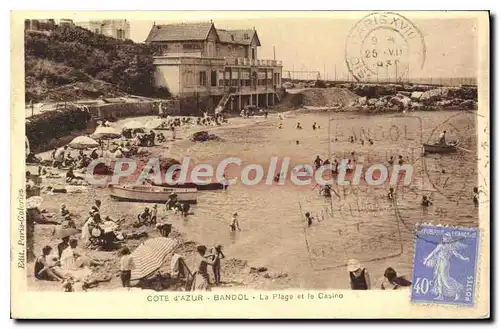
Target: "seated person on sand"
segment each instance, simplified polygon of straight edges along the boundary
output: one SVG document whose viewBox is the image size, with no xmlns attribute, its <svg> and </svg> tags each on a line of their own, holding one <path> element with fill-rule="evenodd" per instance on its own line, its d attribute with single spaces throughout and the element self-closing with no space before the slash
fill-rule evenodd
<svg viewBox="0 0 500 329">
<path fill-rule="evenodd" d="M 69 241 L 69 246 L 63 251 L 60 259 L 61 269 L 67 276 L 71 277 L 71 282 L 82 282 L 84 286 L 87 286 L 101 282 L 106 282 L 111 279 L 109 276 L 98 279 L 90 277 L 93 273 L 90 267 L 103 265 L 103 262 L 98 261 L 84 255 L 77 251 L 78 242 L 75 238 Z"/>
<path fill-rule="evenodd" d="M 79 176 L 77 176 L 74 174 L 73 167 L 70 167 L 67 172 L 66 175 L 66 182 L 69 183 L 70 183 L 74 180 L 84 180 L 84 178 Z"/>
<path fill-rule="evenodd" d="M 175 193 L 171 193 L 168 200 L 165 205 L 167 210 L 172 210 L 177 203 L 177 195 Z"/>
<path fill-rule="evenodd" d="M 143 211 L 137 216 L 138 220 L 139 223 L 142 224 L 146 225 L 150 223 L 151 221 L 151 217 L 152 217 L 148 207 L 145 207 Z"/>
<path fill-rule="evenodd" d="M 105 239 L 112 242 L 116 240 L 121 241 L 125 238 L 124 237 L 122 233 L 120 233 L 118 224 L 114 221 L 108 216 L 106 216 L 100 226 L 103 231 Z"/>
<path fill-rule="evenodd" d="M 101 221 L 99 213 L 93 210 L 90 211 L 90 216 L 85 223 L 82 228 L 81 240 L 82 239 L 87 245 L 90 241 L 90 237 L 94 236 L 93 231 L 97 230 L 101 230 L 100 225 Z"/>
<path fill-rule="evenodd" d="M 65 205 L 64 203 L 60 205 L 60 216 L 63 218 L 69 215 L 71 215 L 70 211 L 67 208 L 66 203 Z"/>
<path fill-rule="evenodd" d="M 401 287 L 407 287 L 411 286 L 412 283 L 409 281 L 403 276 L 398 276 L 396 271 L 393 268 L 389 267 L 385 270 L 384 276 L 380 285 L 381 289 L 384 290 L 392 290 L 401 289 Z"/>
<path fill-rule="evenodd" d="M 30 152 L 26 157 L 26 163 L 37 163 L 41 162 L 41 159 L 36 156 L 33 152 Z"/>
<path fill-rule="evenodd" d="M 61 227 L 64 229 L 71 228 L 75 228 L 76 230 L 76 225 L 74 221 L 72 220 L 70 215 L 66 215 L 63 219 L 61 223 Z"/>
<path fill-rule="evenodd" d="M 90 154 L 90 158 L 93 160 L 95 160 L 99 158 L 99 155 L 97 151 L 98 149 L 96 148 L 92 150 Z"/>
<path fill-rule="evenodd" d="M 65 277 L 58 267 L 58 263 L 51 259 L 52 248 L 49 246 L 45 246 L 42 251 L 42 255 L 37 258 L 34 265 L 34 277 L 40 280 L 53 281 L 64 281 Z"/>
</svg>

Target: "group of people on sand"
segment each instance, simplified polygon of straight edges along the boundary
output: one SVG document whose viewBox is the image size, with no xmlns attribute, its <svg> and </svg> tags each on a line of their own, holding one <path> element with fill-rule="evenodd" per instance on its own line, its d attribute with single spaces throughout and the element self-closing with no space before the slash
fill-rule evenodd
<svg viewBox="0 0 500 329">
<path fill-rule="evenodd" d="M 347 268 L 349 276 L 349 285 L 352 290 L 372 290 L 372 284 L 370 276 L 368 271 L 366 268 L 362 267 L 360 261 L 356 259 L 350 259 L 347 264 Z M 388 267 L 384 272 L 382 279 L 380 281 L 378 288 L 382 290 L 397 290 L 402 288 L 406 288 L 411 286 L 412 282 L 408 280 L 403 276 L 399 276 L 395 270 L 391 267 Z"/>
<path fill-rule="evenodd" d="M 89 257 L 82 249 L 78 249 L 79 241 L 71 234 L 63 234 L 60 241 L 55 248 L 48 245 L 43 247 L 41 255 L 35 260 L 34 271 L 34 277 L 39 280 L 54 281 L 62 282 L 65 291 L 73 291 L 74 287 L 78 286 L 83 290 L 95 284 L 111 280 L 111 276 L 107 275 L 103 277 L 96 277 L 93 268 L 96 266 L 103 266 L 104 262 Z M 63 233 L 70 229 L 75 229 L 71 232 L 79 232 L 70 212 L 65 204 L 61 204 L 59 214 L 62 218 L 59 229 Z M 98 226 L 99 221 L 95 220 L 95 224 L 94 228 Z M 85 225 L 82 229 L 82 236 L 85 231 Z M 91 228 L 88 224 L 86 228 Z"/>
<path fill-rule="evenodd" d="M 197 290 L 205 291 L 210 290 L 211 285 L 209 272 L 208 270 L 208 266 L 212 267 L 214 282 L 215 285 L 221 285 L 221 259 L 226 258 L 222 250 L 222 245 L 218 244 L 207 254 L 207 249 L 208 249 L 205 245 L 201 245 L 197 246 L 197 251 L 198 253 L 196 263 L 196 269 L 193 275 L 193 280 L 191 286 L 191 291 L 199 291 Z"/>
<path fill-rule="evenodd" d="M 89 151 L 79 150 L 76 157 L 72 156 L 71 152 L 68 150 L 68 146 L 66 145 L 59 148 L 54 149 L 51 154 L 52 166 L 55 168 L 68 167 L 72 167 L 76 169 L 86 168 L 91 161 L 99 158 L 98 148 L 94 148 Z"/>
</svg>

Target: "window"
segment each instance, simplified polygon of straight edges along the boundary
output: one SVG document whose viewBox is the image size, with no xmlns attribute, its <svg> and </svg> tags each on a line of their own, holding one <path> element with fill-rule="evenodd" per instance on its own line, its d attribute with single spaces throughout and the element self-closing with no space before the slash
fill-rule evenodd
<svg viewBox="0 0 500 329">
<path fill-rule="evenodd" d="M 217 86 L 217 71 L 213 70 L 211 72 L 211 86 L 213 87 Z"/>
<path fill-rule="evenodd" d="M 207 84 L 207 75 L 206 71 L 200 71 L 199 76 L 199 85 L 202 86 L 206 86 Z"/>
<path fill-rule="evenodd" d="M 255 48 L 252 48 L 252 60 L 255 60 Z"/>
<path fill-rule="evenodd" d="M 244 35 L 244 39 L 249 39 L 249 37 L 248 33 L 245 33 Z"/>
<path fill-rule="evenodd" d="M 196 49 L 202 49 L 202 44 L 200 43 L 186 43 L 188 44 L 183 44 L 183 49 L 187 49 L 191 50 Z"/>
<path fill-rule="evenodd" d="M 94 33 L 95 32 L 97 34 L 99 34 L 99 29 L 95 29 Z"/>
</svg>

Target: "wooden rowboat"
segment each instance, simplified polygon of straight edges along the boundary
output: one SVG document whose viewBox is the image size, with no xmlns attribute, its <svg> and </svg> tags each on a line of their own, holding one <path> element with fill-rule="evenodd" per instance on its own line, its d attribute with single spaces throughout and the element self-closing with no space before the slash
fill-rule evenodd
<svg viewBox="0 0 500 329">
<path fill-rule="evenodd" d="M 450 144 L 442 145 L 438 144 L 434 145 L 430 144 L 423 144 L 424 149 L 424 153 L 438 153 L 442 154 L 447 153 L 452 153 L 457 151 L 457 145 L 455 142 L 454 144 Z"/>
<path fill-rule="evenodd" d="M 161 202 L 163 203 L 169 200 L 171 194 L 174 193 L 177 195 L 177 200 L 182 203 L 197 203 L 197 189 L 191 188 L 173 188 L 154 186 L 118 186 L 110 185 L 109 187 L 111 196 L 118 199 L 131 201 L 152 202 Z"/>
</svg>

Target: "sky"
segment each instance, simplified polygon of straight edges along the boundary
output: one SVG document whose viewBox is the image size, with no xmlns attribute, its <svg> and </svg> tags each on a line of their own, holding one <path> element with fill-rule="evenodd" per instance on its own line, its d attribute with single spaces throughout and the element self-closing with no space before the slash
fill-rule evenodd
<svg viewBox="0 0 500 329">
<path fill-rule="evenodd" d="M 283 70 L 296 70 L 319 71 L 323 77 L 333 78 L 335 74 L 339 78 L 346 77 L 348 73 L 346 62 L 346 41 L 352 27 L 367 14 L 362 12 L 348 13 L 316 12 L 308 12 L 308 16 L 300 12 L 169 12 L 164 14 L 158 14 L 151 20 L 130 19 L 131 31 L 131 39 L 137 42 L 144 42 L 153 24 L 179 23 L 192 21 L 196 22 L 212 20 L 217 28 L 228 29 L 256 29 L 262 45 L 258 52 L 259 59 L 273 59 L 273 46 L 275 47 L 276 59 L 283 60 Z M 477 19 L 441 12 L 428 13 L 424 15 L 405 11 L 404 16 L 411 20 L 423 36 L 426 48 L 426 54 L 423 67 L 415 63 L 421 58 L 410 61 L 410 77 L 442 78 L 465 77 L 471 78 L 476 77 L 478 53 Z"/>
</svg>

